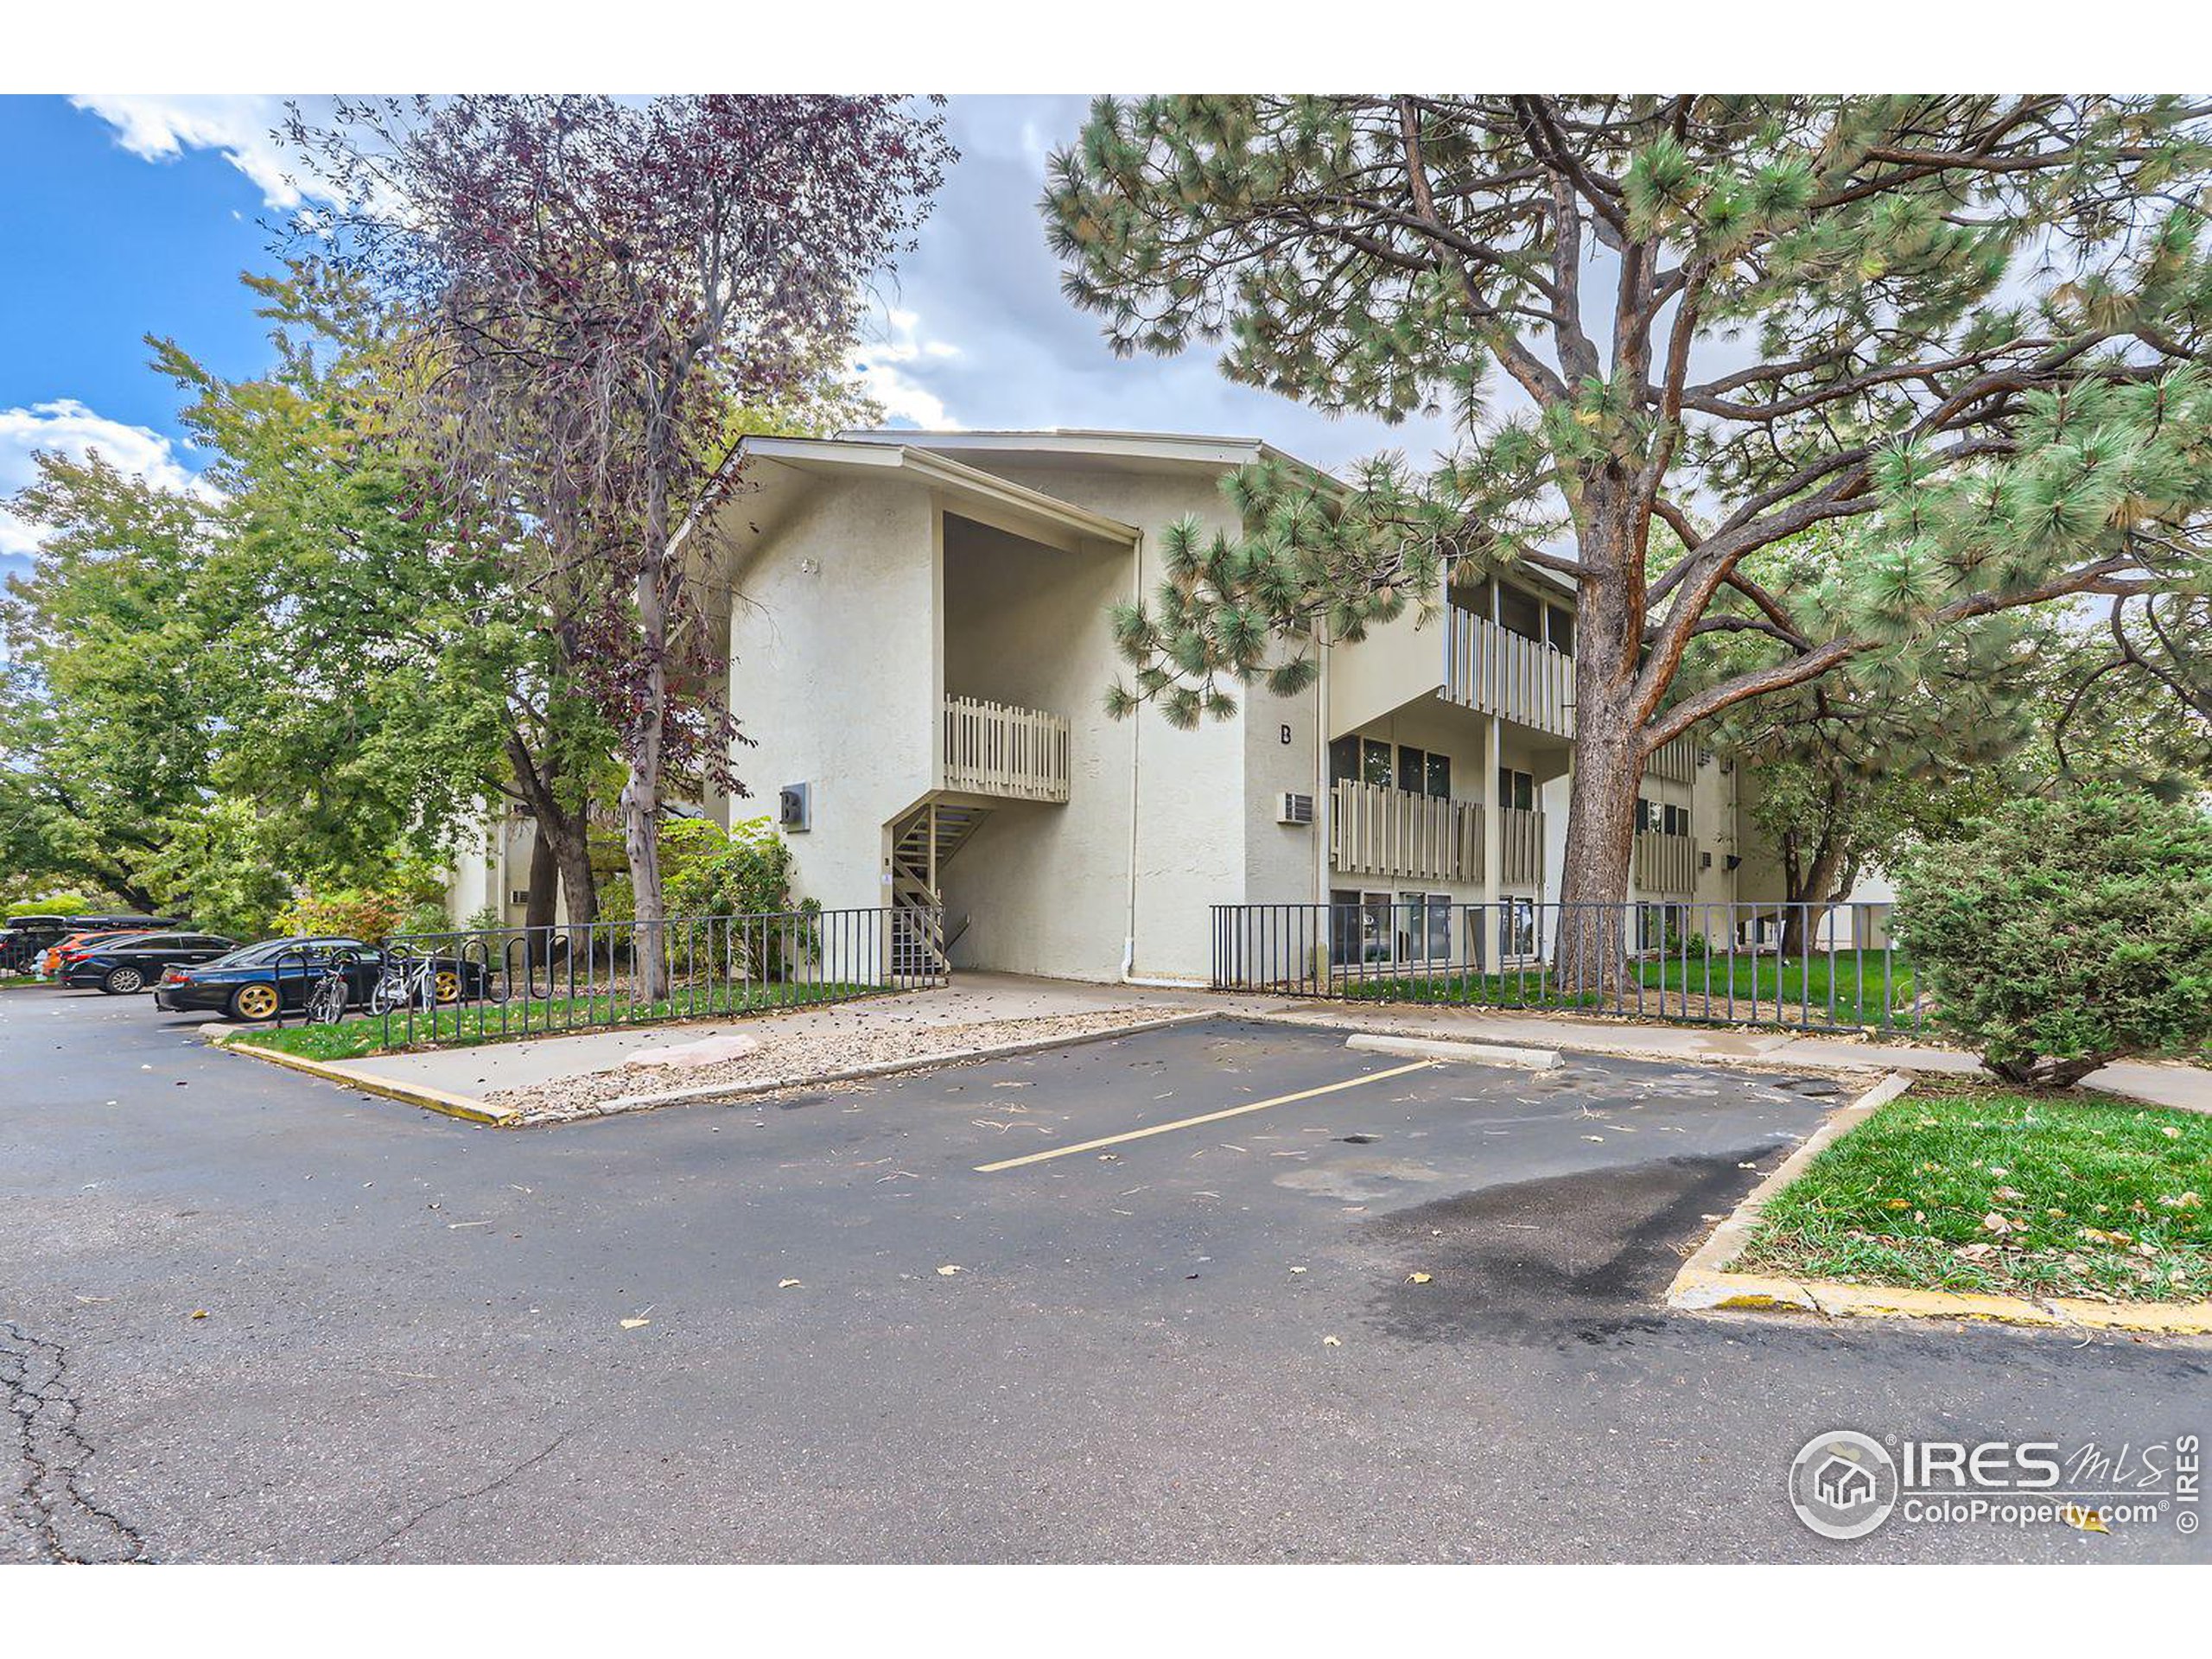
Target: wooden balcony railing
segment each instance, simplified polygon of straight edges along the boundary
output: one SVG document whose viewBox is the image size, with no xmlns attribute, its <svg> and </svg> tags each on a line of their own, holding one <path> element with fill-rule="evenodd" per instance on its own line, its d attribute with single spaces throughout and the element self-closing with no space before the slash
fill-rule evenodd
<svg viewBox="0 0 2212 1659">
<path fill-rule="evenodd" d="M 1482 809 L 1478 803 L 1431 797 L 1345 779 L 1333 785 L 1330 825 L 1332 861 L 1341 874 L 1440 881 L 1479 881 L 1483 863 Z"/>
<path fill-rule="evenodd" d="M 1510 808 L 1501 809 L 1501 883 L 1507 887 L 1541 889 L 1543 882 L 1544 856 L 1543 815 L 1540 810 Z"/>
<path fill-rule="evenodd" d="M 1067 719 L 1045 712 L 949 695 L 944 702 L 944 787 L 948 790 L 1014 799 L 1065 804 L 1070 799 L 1071 730 Z"/>
<path fill-rule="evenodd" d="M 1688 736 L 1678 738 L 1663 746 L 1649 758 L 1645 770 L 1648 776 L 1685 784 L 1693 783 L 1695 779 L 1697 747 Z"/>
<path fill-rule="evenodd" d="M 1444 698 L 1478 712 L 1497 715 L 1554 735 L 1573 736 L 1573 658 L 1548 646 L 1526 639 L 1457 606 L 1448 604 L 1444 607 L 1446 660 Z"/>
<path fill-rule="evenodd" d="M 1691 836 L 1642 831 L 1635 836 L 1635 866 L 1637 888 L 1646 894 L 1688 895 L 1694 891 L 1695 842 Z"/>
<path fill-rule="evenodd" d="M 1474 883 L 1484 879 L 1484 806 L 1477 801 L 1432 798 L 1397 789 L 1346 780 L 1332 785 L 1330 825 L 1332 863 L 1339 874 L 1427 881 Z M 1502 882 L 1512 887 L 1541 888 L 1543 871 L 1543 817 L 1540 811 L 1505 808 L 1500 820 Z"/>
</svg>

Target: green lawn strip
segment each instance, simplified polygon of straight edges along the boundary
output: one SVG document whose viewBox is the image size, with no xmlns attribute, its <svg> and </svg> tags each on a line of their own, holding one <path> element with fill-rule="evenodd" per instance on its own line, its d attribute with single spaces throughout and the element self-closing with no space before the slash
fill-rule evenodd
<svg viewBox="0 0 2212 1659">
<path fill-rule="evenodd" d="M 1827 1147 L 1796 1181 L 1770 1200 L 1736 1269 L 1889 1287 L 2112 1301 L 2192 1300 L 2212 1297 L 2212 1116 L 2142 1106 L 2107 1096 L 2039 1095 L 1979 1085 L 1923 1082 Z"/>
<path fill-rule="evenodd" d="M 340 1060 L 414 1048 L 467 1046 L 667 1021 L 765 1013 L 848 1001 L 880 993 L 882 987 L 814 982 L 753 988 L 723 987 L 648 1005 L 605 995 L 466 1005 L 414 1014 L 411 1034 L 406 1014 L 352 1017 L 336 1025 L 289 1024 L 247 1031 L 236 1040 L 310 1059 Z"/>
<path fill-rule="evenodd" d="M 0 977 L 0 990 L 33 988 L 52 982 L 33 976 L 17 976 Z"/>
<path fill-rule="evenodd" d="M 1673 957 L 1637 963 L 1637 981 L 1646 991 L 1669 993 L 1644 1003 L 1652 1014 L 1723 1021 L 1796 1023 L 1806 1019 L 1849 1027 L 1879 1026 L 1885 1006 L 1902 1012 L 1913 998 L 1911 975 L 1903 962 L 1878 952 L 1838 951 L 1832 965 L 1827 955 L 1782 963 L 1770 957 Z M 1634 1014 L 1640 1004 L 1636 983 L 1614 996 L 1586 992 L 1571 995 L 1554 988 L 1547 969 L 1483 974 L 1446 969 L 1430 972 L 1415 969 L 1340 978 L 1334 993 L 1348 1000 L 1533 1008 L 1601 1008 Z"/>
</svg>

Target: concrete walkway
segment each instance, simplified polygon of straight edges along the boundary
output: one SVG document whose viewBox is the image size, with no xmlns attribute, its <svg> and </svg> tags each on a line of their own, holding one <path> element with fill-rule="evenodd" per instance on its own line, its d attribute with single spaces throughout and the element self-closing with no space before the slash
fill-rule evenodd
<svg viewBox="0 0 2212 1659">
<path fill-rule="evenodd" d="M 649 1027 L 349 1061 L 336 1068 L 363 1077 L 474 1096 L 618 1067 L 639 1052 L 690 1044 L 719 1033 L 741 1033 L 772 1048 L 780 1039 L 900 1027 L 924 1029 L 1137 1008 L 1213 1011 L 1344 1030 L 1391 1033 L 1682 1063 L 1812 1070 L 1889 1071 L 1974 1075 L 1980 1069 L 1973 1055 L 1931 1046 L 1877 1043 L 1772 1030 L 1642 1024 L 1619 1019 L 1407 1005 L 1367 1005 L 1042 979 L 972 971 L 958 975 L 949 986 L 742 1020 Z M 2121 1064 L 2093 1074 L 2087 1085 L 2160 1105 L 2212 1113 L 2212 1071 L 2176 1064 Z M 671 1088 L 683 1083 L 679 1067 L 661 1072 Z"/>
<path fill-rule="evenodd" d="M 474 1096 L 623 1066 L 635 1053 L 690 1045 L 721 1034 L 745 1034 L 772 1050 L 779 1041 L 849 1032 L 857 1035 L 887 1027 L 920 1030 L 1156 1007 L 1166 1012 L 1229 1008 L 1237 999 L 1202 991 L 1165 990 L 964 972 L 946 987 L 891 995 L 789 1013 L 728 1020 L 687 1021 L 337 1062 L 334 1069 L 361 1077 Z M 657 1077 L 669 1088 L 682 1085 L 681 1067 L 639 1072 L 641 1088 Z"/>
</svg>

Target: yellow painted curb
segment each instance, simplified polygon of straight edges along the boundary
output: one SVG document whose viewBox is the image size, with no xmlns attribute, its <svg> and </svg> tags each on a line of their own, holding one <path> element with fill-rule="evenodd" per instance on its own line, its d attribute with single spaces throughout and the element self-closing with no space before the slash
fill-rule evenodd
<svg viewBox="0 0 2212 1659">
<path fill-rule="evenodd" d="M 283 1066 L 339 1085 L 465 1121 L 495 1127 L 505 1127 L 518 1116 L 512 1110 L 424 1085 L 402 1084 L 346 1071 L 335 1065 L 266 1048 L 234 1037 L 219 1036 L 210 1039 L 213 1046 Z"/>
<path fill-rule="evenodd" d="M 1666 1294 L 1668 1306 L 1690 1311 L 1799 1312 L 1833 1317 L 1911 1318 L 2004 1323 L 2049 1328 L 2087 1328 L 2158 1335 L 2212 1336 L 2212 1302 L 2111 1304 L 2070 1298 L 2033 1300 L 1998 1294 L 1885 1287 L 1728 1271 L 1729 1264 L 1740 1255 L 1770 1198 L 1796 1180 L 1815 1157 L 1885 1103 L 1908 1090 L 1914 1080 L 1907 1073 L 1893 1072 L 1849 1106 L 1835 1114 L 1754 1189 L 1681 1269 Z"/>
<path fill-rule="evenodd" d="M 1686 1270 L 1669 1292 L 1669 1305 L 1688 1309 L 1809 1312 L 1830 1317 L 1917 1318 L 2013 1324 L 2046 1328 L 2087 1328 L 2157 1335 L 2212 1337 L 2212 1302 L 2108 1304 L 2067 1297 L 2036 1300 L 1996 1294 L 1872 1287 L 1825 1281 L 1790 1281 L 1749 1274 Z"/>
</svg>

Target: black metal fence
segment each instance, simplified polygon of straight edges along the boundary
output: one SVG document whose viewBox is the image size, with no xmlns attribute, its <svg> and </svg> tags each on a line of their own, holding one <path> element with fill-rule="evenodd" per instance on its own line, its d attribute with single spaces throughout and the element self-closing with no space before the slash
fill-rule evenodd
<svg viewBox="0 0 2212 1659">
<path fill-rule="evenodd" d="M 1889 904 L 1694 903 L 1656 899 L 1617 905 L 1561 905 L 1514 898 L 1487 905 L 1405 898 L 1344 904 L 1230 905 L 1212 906 L 1211 978 L 1216 989 L 1353 1000 L 1604 1014 L 1704 1025 L 1750 1024 L 1827 1031 L 1918 1032 L 1925 1012 L 1909 962 L 1889 936 Z"/>
<path fill-rule="evenodd" d="M 280 997 L 275 1021 L 374 1019 L 383 1021 L 382 1042 L 392 1046 L 560 1033 L 826 1004 L 940 982 L 944 972 L 924 944 L 938 936 L 942 918 L 931 906 L 899 906 L 828 910 L 811 907 L 772 912 L 529 927 L 461 930 L 390 937 L 371 952 L 313 953 L 275 963 Z"/>
</svg>

